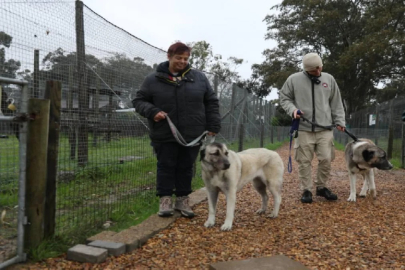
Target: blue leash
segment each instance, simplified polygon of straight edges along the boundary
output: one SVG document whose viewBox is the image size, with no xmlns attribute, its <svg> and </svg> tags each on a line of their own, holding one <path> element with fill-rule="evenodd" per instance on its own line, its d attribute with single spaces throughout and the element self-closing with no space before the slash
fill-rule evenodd
<svg viewBox="0 0 405 270">
<path fill-rule="evenodd" d="M 300 119 L 299 118 L 297 119 L 293 119 L 290 131 L 290 140 L 289 157 L 288 166 L 287 168 L 289 173 L 293 172 L 292 171 L 292 165 L 291 152 L 292 140 L 297 137 L 297 133 L 299 128 Z M 300 110 L 298 110 L 297 113 L 298 115 L 302 115 L 302 114 Z"/>
</svg>

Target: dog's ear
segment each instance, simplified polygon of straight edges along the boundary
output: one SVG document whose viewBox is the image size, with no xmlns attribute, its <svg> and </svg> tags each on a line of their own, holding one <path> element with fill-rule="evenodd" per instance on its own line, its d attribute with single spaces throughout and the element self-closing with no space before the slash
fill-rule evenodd
<svg viewBox="0 0 405 270">
<path fill-rule="evenodd" d="M 362 153 L 363 157 L 366 162 L 368 162 L 373 158 L 375 153 L 374 151 L 364 150 Z"/>
<path fill-rule="evenodd" d="M 200 152 L 200 161 L 202 161 L 204 159 L 205 155 L 205 147 L 201 149 Z"/>
</svg>

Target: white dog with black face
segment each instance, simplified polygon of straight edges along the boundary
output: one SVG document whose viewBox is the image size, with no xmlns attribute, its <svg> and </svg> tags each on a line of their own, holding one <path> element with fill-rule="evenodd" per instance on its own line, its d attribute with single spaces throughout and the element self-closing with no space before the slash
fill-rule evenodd
<svg viewBox="0 0 405 270">
<path fill-rule="evenodd" d="M 208 218 L 204 225 L 208 227 L 214 226 L 217 200 L 220 190 L 226 195 L 226 203 L 227 207 L 225 223 L 221 226 L 221 230 L 226 231 L 231 230 L 233 223 L 236 200 L 236 193 L 245 186 L 248 182 L 252 182 L 255 189 L 262 196 L 262 207 L 255 213 L 262 214 L 267 210 L 268 200 L 267 188 L 273 196 L 274 200 L 274 208 L 272 212 L 269 216 L 273 218 L 278 216 L 279 209 L 281 202 L 281 191 L 283 180 L 284 167 L 281 158 L 276 152 L 262 148 L 250 149 L 237 153 L 227 149 L 226 144 L 216 143 L 210 143 L 201 152 L 201 159 L 202 175 L 206 188 L 208 196 L 209 214 Z"/>
<path fill-rule="evenodd" d="M 347 200 L 352 202 L 356 202 L 356 174 L 361 174 L 364 178 L 363 186 L 359 195 L 361 197 L 366 197 L 368 190 L 375 200 L 377 195 L 374 177 L 374 168 L 382 170 L 389 170 L 393 168 L 393 165 L 388 161 L 386 153 L 384 150 L 377 146 L 369 139 L 360 139 L 355 142 L 350 142 L 346 145 L 345 152 L 345 158 L 350 180 L 350 194 Z"/>
</svg>

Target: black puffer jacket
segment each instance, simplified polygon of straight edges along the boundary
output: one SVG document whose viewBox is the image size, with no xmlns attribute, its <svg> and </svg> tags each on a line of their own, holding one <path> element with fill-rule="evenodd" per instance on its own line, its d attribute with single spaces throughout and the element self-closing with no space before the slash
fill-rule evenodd
<svg viewBox="0 0 405 270">
<path fill-rule="evenodd" d="M 205 75 L 201 72 L 191 69 L 189 66 L 177 75 L 178 80 L 175 80 L 169 70 L 169 61 L 161 63 L 158 67 L 156 71 L 148 75 L 145 79 L 133 102 L 134 107 L 137 112 L 148 119 L 150 130 L 150 137 L 153 142 L 175 142 L 175 139 L 171 131 L 168 123 L 165 119 L 158 122 L 153 121 L 154 116 L 161 111 L 166 112 L 185 140 L 189 142 L 195 139 L 206 130 L 217 133 L 220 131 L 221 123 L 221 118 L 219 112 L 219 102 Z"/>
</svg>

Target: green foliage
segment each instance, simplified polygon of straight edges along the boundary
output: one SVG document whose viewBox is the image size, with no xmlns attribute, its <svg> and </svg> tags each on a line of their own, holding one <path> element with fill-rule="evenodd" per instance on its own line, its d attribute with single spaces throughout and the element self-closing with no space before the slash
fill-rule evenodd
<svg viewBox="0 0 405 270">
<path fill-rule="evenodd" d="M 13 59 L 10 59 L 6 61 L 6 50 L 4 49 L 10 47 L 12 42 L 13 37 L 9 35 L 3 31 L 0 31 L 0 46 L 4 46 L 5 48 L 1 48 L 0 49 L 0 76 L 4 76 L 12 78 L 15 78 L 16 71 L 21 68 L 21 62 Z"/>
<path fill-rule="evenodd" d="M 197 42 L 192 42 L 187 44 L 188 46 L 192 48 L 192 49 L 189 61 L 191 66 L 196 69 L 203 71 L 207 70 L 211 65 L 213 61 L 213 57 L 212 46 L 208 43 L 205 41 L 199 41 Z"/>
<path fill-rule="evenodd" d="M 44 259 L 53 257 L 57 257 L 61 255 L 67 251 L 71 246 L 71 242 L 68 237 L 67 237 L 57 236 L 59 237 L 49 238 L 51 239 L 46 239 L 39 244 L 38 247 L 30 249 L 27 253 L 29 259 L 35 262 L 44 260 Z"/>
<path fill-rule="evenodd" d="M 376 86 L 380 83 L 384 84 L 401 79 L 405 74 L 405 60 L 403 56 L 405 52 L 405 7 L 402 1 L 389 0 L 377 1 L 353 1 L 345 0 L 339 1 L 317 0 L 285 0 L 280 4 L 272 7 L 276 12 L 265 17 L 267 28 L 266 39 L 275 39 L 278 43 L 278 47 L 264 51 L 265 62 L 253 66 L 256 73 L 264 77 L 263 82 L 270 87 L 281 88 L 286 78 L 291 74 L 300 70 L 301 57 L 308 52 L 316 52 L 322 55 L 324 66 L 324 71 L 332 74 L 336 79 L 342 92 L 342 96 L 346 101 L 349 113 L 369 105 L 376 97 Z"/>
</svg>

